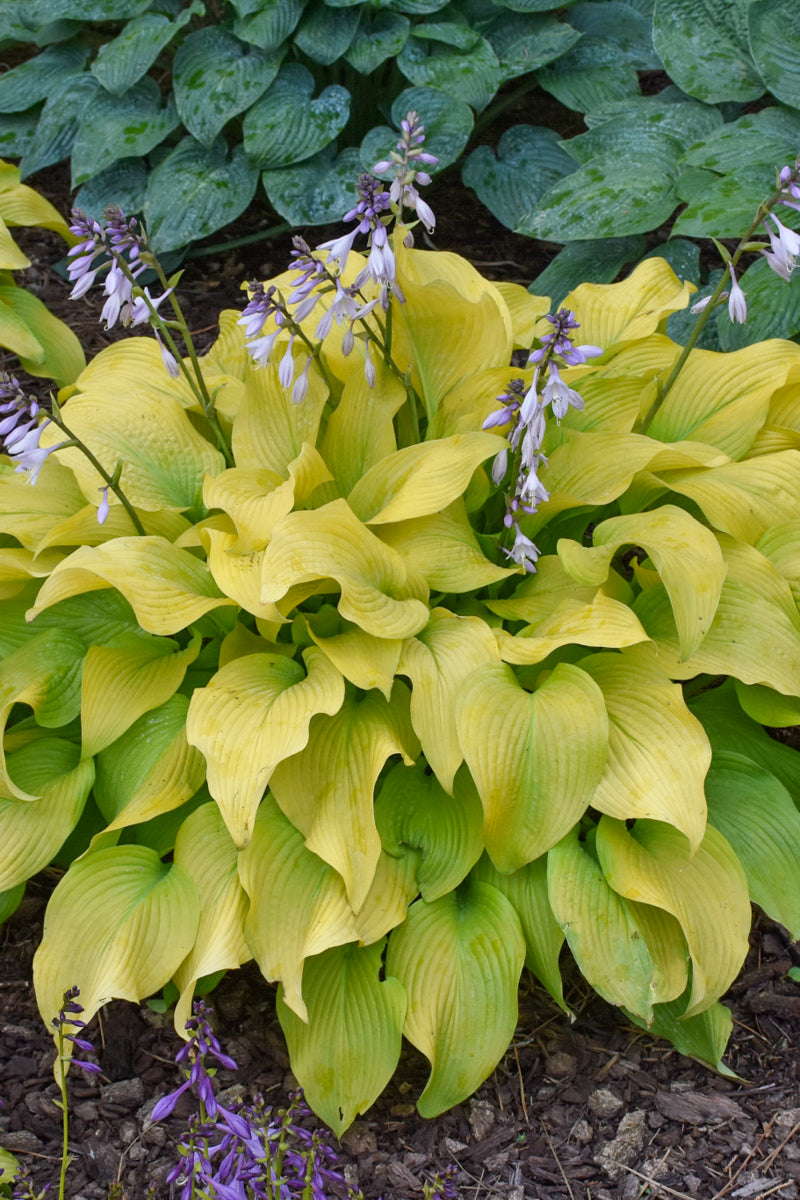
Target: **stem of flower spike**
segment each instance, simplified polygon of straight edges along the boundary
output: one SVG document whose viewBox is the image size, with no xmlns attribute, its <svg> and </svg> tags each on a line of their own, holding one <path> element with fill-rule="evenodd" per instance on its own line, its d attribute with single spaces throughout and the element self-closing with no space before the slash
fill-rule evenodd
<svg viewBox="0 0 800 1200">
<path fill-rule="evenodd" d="M 121 488 L 119 482 L 122 464 L 118 463 L 113 475 L 109 474 L 94 454 L 68 427 L 62 418 L 60 409 L 54 399 L 52 406 L 51 418 L 54 424 L 66 434 L 72 444 L 80 450 L 104 480 L 108 488 L 113 491 L 125 509 L 137 533 L 141 536 L 146 536 L 146 531 L 133 507 Z"/>
<path fill-rule="evenodd" d="M 64 1052 L 64 1037 L 63 1026 L 60 1024 L 58 1031 L 58 1050 L 60 1101 L 60 1105 L 62 1109 L 62 1144 L 61 1165 L 58 1196 L 60 1200 L 64 1200 L 65 1195 L 66 1175 L 70 1160 L 68 1143 L 69 1131 L 68 1099 L 67 1094 L 65 1062 L 67 1057 Z"/>
</svg>

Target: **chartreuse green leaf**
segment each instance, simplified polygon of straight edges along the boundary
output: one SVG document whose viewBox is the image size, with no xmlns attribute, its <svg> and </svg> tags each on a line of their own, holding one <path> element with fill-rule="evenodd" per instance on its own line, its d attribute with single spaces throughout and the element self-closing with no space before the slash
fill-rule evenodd
<svg viewBox="0 0 800 1200">
<path fill-rule="evenodd" d="M 48 728 L 57 728 L 66 724 L 76 716 L 80 708 L 81 673 L 86 649 L 84 643 L 71 632 L 49 629 L 38 632 L 12 652 L 0 664 L 0 730 L 4 731 L 13 706 L 21 704 L 32 708 L 38 723 Z M 0 743 L 0 799 L 30 801 L 38 797 L 22 789 L 10 776 L 3 749 Z"/>
<path fill-rule="evenodd" d="M 600 688 L 586 673 L 571 665 L 559 663 L 534 694 L 524 690 L 507 664 L 493 663 L 477 668 L 465 684 L 455 718 L 463 755 L 478 789 L 484 809 L 484 836 L 487 850 L 498 871 L 512 872 L 546 852 L 582 817 L 605 770 L 608 751 L 608 717 Z M 553 754 L 553 746 L 560 746 L 560 754 Z"/>
<path fill-rule="evenodd" d="M 613 346 L 617 349 L 654 333 L 670 314 L 685 308 L 694 289 L 690 283 L 681 283 L 665 259 L 658 257 L 642 261 L 626 279 L 616 284 L 582 283 L 563 300 L 563 306 L 572 309 L 580 323 L 580 333 L 575 341 L 600 346 L 606 351 Z"/>
<path fill-rule="evenodd" d="M 382 850 L 371 886 L 363 906 L 355 918 L 359 942 L 364 945 L 370 945 L 384 938 L 389 931 L 405 921 L 409 906 L 419 893 L 416 877 L 416 868 L 420 853 L 412 851 L 396 858 Z"/>
<path fill-rule="evenodd" d="M 29 800 L 0 798 L 0 892 L 6 892 L 24 882 L 49 864 L 80 818 L 94 779 L 94 765 L 91 759 L 80 760 L 79 750 L 73 743 L 61 738 L 45 735 L 7 754 L 7 772 L 14 778 L 19 788 L 40 798 Z"/>
<path fill-rule="evenodd" d="M 29 611 L 28 620 L 65 598 L 114 586 L 131 605 L 142 628 L 150 633 L 170 635 L 176 633 L 215 608 L 235 605 L 234 601 L 222 595 L 214 583 L 207 566 L 186 550 L 179 549 L 162 537 L 116 538 L 98 547 L 81 547 L 59 564 L 42 587 L 35 606 Z"/>
<path fill-rule="evenodd" d="M 158 344 L 152 337 L 130 336 L 103 349 L 87 364 L 75 381 L 75 391 L 88 393 L 98 399 L 104 399 L 107 406 L 114 408 L 118 397 L 126 395 L 146 405 L 154 398 L 168 410 L 177 400 L 182 408 L 199 408 L 197 399 L 183 376 L 173 379 L 165 370 Z"/>
<path fill-rule="evenodd" d="M 222 454 L 196 430 L 178 402 L 161 396 L 123 392 L 110 403 L 107 386 L 75 395 L 64 407 L 64 419 L 75 435 L 89 446 L 109 474 L 113 474 L 118 462 L 122 462 L 121 485 L 132 505 L 148 509 L 174 508 L 184 510 L 196 505 L 200 497 L 204 474 L 216 475 L 225 468 Z M 97 499 L 104 481 L 80 449 L 74 447 L 59 452 L 62 460 L 73 472 L 87 499 Z M 43 445 L 63 441 L 63 434 L 54 425 L 41 440 Z"/>
<path fill-rule="evenodd" d="M 174 861 L 194 882 L 200 902 L 200 916 L 195 943 L 173 977 L 180 994 L 175 1008 L 174 1021 L 175 1030 L 183 1036 L 187 1019 L 191 1014 L 192 1000 L 197 980 L 221 970 L 235 969 L 251 958 L 244 934 L 244 925 L 248 910 L 248 898 L 239 879 L 237 850 L 225 827 L 221 814 L 214 803 L 200 805 L 182 824 L 175 841 Z"/>
<path fill-rule="evenodd" d="M 270 469 L 285 477 L 286 464 L 297 459 L 305 443 L 316 444 L 321 416 L 328 398 L 328 390 L 317 371 L 310 368 L 308 378 L 308 391 L 301 405 L 292 404 L 290 390 L 284 389 L 279 380 L 276 366 L 269 364 L 258 371 L 251 366 L 245 378 L 245 392 L 233 425 L 232 450 L 238 467 L 264 469 Z"/>
<path fill-rule="evenodd" d="M 511 874 L 500 874 L 485 853 L 471 872 L 471 879 L 493 886 L 511 902 L 519 918 L 526 944 L 525 964 L 548 991 L 560 1008 L 569 1013 L 563 994 L 563 986 L 559 964 L 560 951 L 566 938 L 554 915 L 550 904 L 547 885 L 547 856 L 542 856 Z"/>
<path fill-rule="evenodd" d="M 375 820 L 385 851 L 394 857 L 413 856 L 416 864 L 416 882 L 424 900 L 431 902 L 451 891 L 462 882 L 483 852 L 483 814 L 479 797 L 467 772 L 460 772 L 452 794 L 447 794 L 434 776 L 426 772 L 426 763 L 421 759 L 411 767 L 397 764 L 386 777 L 375 802 Z"/>
<path fill-rule="evenodd" d="M 637 653 L 595 654 L 581 660 L 580 665 L 602 690 L 609 719 L 609 752 L 606 770 L 592 798 L 592 807 L 618 819 L 646 818 L 667 822 L 685 834 L 694 851 L 701 843 L 707 826 L 704 781 L 711 759 L 711 748 L 700 721 L 692 715 L 684 703 L 682 690 L 657 665 Z"/>
<path fill-rule="evenodd" d="M 75 861 L 54 890 L 46 911 L 43 937 L 33 961 L 34 984 L 40 1012 L 47 1025 L 61 1006 L 64 992 L 73 985 L 79 987 L 85 1020 L 89 1022 L 101 1005 L 114 998 L 138 1001 L 160 989 L 171 978 L 194 944 L 199 918 L 198 893 L 189 875 L 176 864 L 163 864 L 154 850 L 142 846 L 126 845 L 100 850 Z"/>
<path fill-rule="evenodd" d="M 257 807 L 278 763 L 300 752 L 308 742 L 310 721 L 316 713 L 335 714 L 344 702 L 345 689 L 343 677 L 322 652 L 313 646 L 304 653 L 306 667 L 282 654 L 258 653 L 235 659 L 221 668 L 204 688 L 194 689 L 187 719 L 187 738 L 206 758 L 209 790 L 219 805 L 223 819 L 236 845 L 242 850 L 251 836 Z"/>
<path fill-rule="evenodd" d="M 459 498 L 440 511 L 430 515 L 378 526 L 377 532 L 383 542 L 400 553 L 411 572 L 420 574 L 431 588 L 447 593 L 467 592 L 497 582 L 515 573 L 515 569 L 499 566 L 486 557 L 481 548 L 469 520 L 464 500 Z"/>
<path fill-rule="evenodd" d="M 737 697 L 745 713 L 761 725 L 777 728 L 789 727 L 800 724 L 800 697 L 784 696 L 764 685 L 747 685 L 736 679 L 733 681 Z"/>
<path fill-rule="evenodd" d="M 688 657 L 697 649 L 711 626 L 726 573 L 722 552 L 714 534 L 684 510 L 670 504 L 651 511 L 611 518 L 599 524 L 592 533 L 593 547 L 585 547 L 573 540 L 559 539 L 558 554 L 568 573 L 580 584 L 598 586 L 605 583 L 613 556 L 625 544 L 644 548 L 670 597 L 683 656 Z"/>
<path fill-rule="evenodd" d="M 111 647 L 90 646 L 84 664 L 81 699 L 82 746 L 84 756 L 92 756 L 116 740 L 145 712 L 157 708 L 173 695 L 183 680 L 187 668 L 196 658 L 200 650 L 200 638 L 194 638 L 184 650 L 178 649 L 175 643 L 166 639 L 149 639 L 134 636 L 128 644 Z"/>
<path fill-rule="evenodd" d="M 403 369 L 411 367 L 413 384 L 423 401 L 429 420 L 433 417 L 441 400 L 458 381 L 476 371 L 494 366 L 507 366 L 512 348 L 512 331 L 510 315 L 500 292 L 468 263 L 455 254 L 407 249 L 402 245 L 402 226 L 394 237 L 397 277 L 408 302 L 397 312 L 393 326 L 393 356 Z"/>
<path fill-rule="evenodd" d="M 0 893 L 0 924 L 4 923 L 18 908 L 24 897 L 26 886 L 26 881 Z M 3 1156 L 4 1152 L 0 1148 L 0 1166 L 2 1166 L 4 1161 Z"/>
<path fill-rule="evenodd" d="M 416 1106 L 423 1117 L 433 1117 L 463 1100 L 489 1075 L 507 1048 L 517 1023 L 517 988 L 525 956 L 525 944 L 520 922 L 510 902 L 498 890 L 484 883 L 470 883 L 430 903 L 421 898 L 410 907 L 407 921 L 390 936 L 386 965 L 387 973 L 400 981 L 408 995 L 408 1008 L 403 1033 L 431 1061 L 431 1074 Z"/>
<path fill-rule="evenodd" d="M 263 604 L 259 601 L 264 553 L 262 549 L 249 550 L 244 553 L 238 553 L 238 538 L 229 521 L 223 519 L 219 522 L 227 527 L 217 529 L 210 523 L 216 519 L 212 519 L 197 531 L 192 530 L 192 537 L 196 533 L 206 553 L 207 566 L 216 584 L 224 594 L 254 616 L 273 622 L 282 623 L 283 619 L 278 609 L 271 603 Z"/>
<path fill-rule="evenodd" d="M 635 1024 L 647 1029 L 650 1034 L 668 1039 L 680 1053 L 706 1063 L 720 1074 L 733 1079 L 739 1078 L 721 1060 L 730 1038 L 732 1027 L 732 1017 L 729 1009 L 720 1003 L 715 1003 L 700 1013 L 688 1017 L 684 1016 L 685 998 L 680 999 L 654 1007 L 651 1019 L 647 1023 L 632 1013 L 630 1015 Z"/>
<path fill-rule="evenodd" d="M 256 813 L 251 840 L 239 856 L 239 877 L 251 903 L 244 926 L 247 943 L 265 978 L 282 981 L 284 1002 L 304 1021 L 308 1021 L 308 1012 L 301 988 L 305 960 L 330 948 L 358 939 L 358 931 L 341 876 L 330 866 L 305 846 L 303 836 L 282 813 L 272 796 L 268 793 Z"/>
<path fill-rule="evenodd" d="M 554 650 L 572 644 L 603 647 L 626 647 L 648 640 L 646 631 L 628 606 L 606 594 L 602 588 L 585 599 L 579 595 L 567 596 L 543 619 L 520 630 L 515 636 L 500 628 L 495 633 L 501 658 L 506 662 L 521 665 L 532 665 L 542 661 Z M 500 602 L 504 608 L 515 603 L 513 598 L 508 602 Z M 488 601 L 486 606 L 496 611 L 495 602 Z"/>
<path fill-rule="evenodd" d="M 625 1007 L 646 1020 L 651 1017 L 653 1002 L 672 999 L 684 990 L 688 976 L 686 944 L 677 921 L 663 910 L 656 916 L 665 933 L 661 940 L 667 951 L 666 970 L 659 970 L 637 916 L 644 905 L 631 905 L 611 887 L 589 846 L 578 838 L 580 830 L 576 827 L 547 854 L 547 879 L 550 904 L 582 973 L 600 995 L 611 1003 Z"/>
<path fill-rule="evenodd" d="M 408 689 L 398 680 L 389 703 L 374 689 L 361 698 L 349 694 L 335 716 L 319 716 L 310 726 L 308 743 L 303 750 L 280 763 L 272 774 L 271 789 L 284 813 L 305 838 L 307 847 L 337 870 L 344 880 L 350 905 L 356 914 L 361 910 L 374 877 L 382 847 L 373 812 L 373 789 L 387 759 L 397 753 L 409 767 L 414 761 L 420 748 L 410 722 Z"/>
<path fill-rule="evenodd" d="M 800 347 L 791 342 L 776 339 L 757 343 L 729 353 L 694 349 L 647 431 L 649 435 L 662 441 L 673 441 L 688 438 L 718 447 L 734 459 L 742 457 L 766 420 L 771 397 L 778 388 L 800 378 Z"/>
<path fill-rule="evenodd" d="M 333 579 L 341 590 L 339 614 L 374 636 L 390 638 L 414 636 L 427 622 L 430 613 L 427 604 L 409 593 L 406 568 L 399 554 L 386 545 L 359 520 L 344 500 L 336 500 L 314 510 L 292 512 L 277 524 L 263 558 L 261 601 L 267 603 L 279 603 L 291 587 L 319 580 L 319 590 L 330 591 Z"/>
<path fill-rule="evenodd" d="M 353 371 L 346 380 L 340 401 L 330 416 L 320 448 L 323 458 L 330 468 L 343 495 L 349 493 L 369 470 L 397 451 L 393 419 L 406 399 L 406 389 L 379 358 L 374 364 L 376 385 L 370 387 L 362 371 Z"/>
<path fill-rule="evenodd" d="M 630 832 L 624 822 L 603 815 L 597 828 L 596 850 L 602 872 L 612 889 L 624 898 L 665 910 L 677 919 L 685 936 L 692 962 L 692 987 L 685 1011 L 687 1017 L 706 1010 L 725 991 L 738 972 L 747 952 L 751 915 L 746 876 L 729 842 L 710 824 L 699 849 L 692 855 L 685 835 L 666 823 L 638 820 Z"/>
<path fill-rule="evenodd" d="M 52 313 L 42 301 L 31 292 L 12 283 L 2 283 L 0 287 L 0 343 L 18 354 L 22 368 L 33 376 L 53 378 L 60 387 L 72 383 L 85 365 L 85 357 L 79 340 L 70 328 Z"/>
<path fill-rule="evenodd" d="M 198 791 L 204 780 L 205 766 L 201 753 L 187 742 L 185 723 L 189 701 L 182 694 L 175 694 L 157 708 L 144 713 L 112 744 L 99 752 L 96 759 L 97 775 L 94 794 L 98 807 L 108 823 L 106 830 L 98 836 L 100 846 L 108 841 L 107 834 L 148 820 L 176 809 Z"/>
<path fill-rule="evenodd" d="M 0 208 L 0 270 L 17 270 L 26 268 L 31 265 L 31 261 L 17 245 L 10 233 L 6 224 L 2 217 Z"/>
<path fill-rule="evenodd" d="M 700 673 L 732 675 L 747 684 L 763 684 L 789 696 L 797 696 L 800 684 L 800 619 L 789 584 L 767 557 L 752 548 L 720 533 L 718 537 L 727 567 L 727 575 L 712 626 L 696 652 L 689 659 L 683 659 L 679 652 L 674 623 L 665 592 L 659 583 L 644 589 L 635 604 L 635 611 L 653 641 L 661 665 L 675 679 L 689 679 Z"/>
<path fill-rule="evenodd" d="M 467 680 L 475 669 L 488 663 L 496 663 L 499 658 L 495 637 L 487 624 L 478 617 L 458 617 L 443 607 L 431 610 L 429 621 L 416 637 L 405 640 L 397 670 L 412 681 L 411 719 L 429 765 L 445 792 L 452 793 L 454 778 L 463 760 L 456 722 L 456 712 Z"/>
<path fill-rule="evenodd" d="M 476 468 L 484 461 L 498 452 L 498 439 L 494 433 L 478 431 L 411 445 L 398 450 L 372 467 L 357 483 L 347 498 L 349 506 L 360 520 L 372 525 L 382 525 L 430 515 L 439 512 L 463 494 Z"/>
<path fill-rule="evenodd" d="M 390 1080 L 399 1059 L 406 1002 L 404 987 L 390 974 L 381 979 L 383 943 L 361 948 L 354 944 L 332 948 L 308 961 L 303 975 L 308 1004 L 308 1023 L 304 1023 L 285 1003 L 280 992 L 276 1009 L 288 1045 L 292 1069 L 315 1111 L 339 1137 L 360 1112 L 366 1111 Z"/>
<path fill-rule="evenodd" d="M 781 574 L 788 582 L 796 602 L 800 602 L 800 520 L 776 523 L 760 537 L 755 547 L 772 562 Z"/>
<path fill-rule="evenodd" d="M 789 793 L 775 776 L 745 755 L 729 752 L 715 754 L 706 784 L 710 823 L 722 833 L 733 848 L 747 876 L 751 900 L 762 908 L 768 916 L 785 926 L 795 939 L 800 932 L 800 814 Z"/>
</svg>

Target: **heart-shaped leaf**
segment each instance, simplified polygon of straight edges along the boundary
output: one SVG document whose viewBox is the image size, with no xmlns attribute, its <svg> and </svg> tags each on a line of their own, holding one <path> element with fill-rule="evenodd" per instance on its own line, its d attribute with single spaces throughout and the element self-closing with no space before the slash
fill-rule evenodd
<svg viewBox="0 0 800 1200">
<path fill-rule="evenodd" d="M 5 114 L 22 112 L 48 96 L 55 85 L 80 73 L 90 52 L 89 46 L 76 39 L 46 48 L 33 58 L 5 72 L 0 79 L 0 112 Z"/>
<path fill-rule="evenodd" d="M 126 157 L 141 158 L 162 141 L 180 123 L 174 104 L 170 102 L 161 109 L 159 87 L 153 79 L 146 77 L 136 84 L 125 95 L 112 95 L 103 91 L 84 109 L 72 148 L 72 187 L 76 187 L 120 159 Z"/>
<path fill-rule="evenodd" d="M 491 20 L 484 32 L 499 61 L 504 81 L 535 71 L 563 55 L 580 40 L 580 33 L 570 25 L 549 14 L 545 15 L 503 12 Z"/>
<path fill-rule="evenodd" d="M 413 85 L 437 87 L 447 94 L 468 104 L 473 110 L 480 112 L 489 104 L 500 86 L 502 74 L 499 62 L 489 42 L 482 36 L 474 47 L 466 51 L 453 48 L 441 42 L 427 42 L 409 38 L 396 60 L 400 71 Z"/>
<path fill-rule="evenodd" d="M 289 166 L 309 158 L 329 144 L 346 125 L 350 110 L 350 94 L 337 84 L 326 87 L 317 99 L 311 100 L 315 87 L 314 78 L 306 68 L 295 62 L 282 68 L 264 96 L 246 114 L 243 127 L 244 147 L 251 161 L 262 168 L 279 168 Z"/>
<path fill-rule="evenodd" d="M 322 4 L 313 6 L 306 11 L 294 35 L 293 44 L 315 62 L 329 66 L 344 55 L 351 43 L 360 19 L 359 8 L 351 6 L 333 6 Z"/>
<path fill-rule="evenodd" d="M 60 80 L 51 91 L 40 116 L 32 143 L 20 165 L 22 178 L 45 167 L 62 160 L 70 154 L 85 109 L 97 100 L 102 94 L 103 90 L 97 80 L 89 72 Z"/>
<path fill-rule="evenodd" d="M 293 166 L 265 171 L 261 175 L 263 186 L 273 208 L 293 226 L 330 224 L 339 221 L 344 213 L 351 208 L 354 196 L 354 181 L 361 171 L 359 152 L 350 146 L 336 156 L 334 145 L 330 144 L 306 161 Z"/>
<path fill-rule="evenodd" d="M 405 45 L 410 29 L 409 19 L 398 12 L 386 11 L 372 11 L 368 8 L 362 8 L 361 22 L 344 56 L 346 61 L 362 75 L 368 75 L 388 59 L 396 57 Z"/>
<path fill-rule="evenodd" d="M 396 129 L 381 125 L 370 130 L 361 143 L 360 156 L 364 169 L 370 171 L 375 164 L 388 158 L 396 146 L 398 135 L 396 131 L 409 111 L 417 111 L 425 127 L 425 148 L 439 159 L 432 171 L 441 170 L 459 157 L 471 133 L 474 122 L 473 114 L 468 104 L 435 87 L 412 87 L 404 90 L 392 106 L 391 117 Z"/>
<path fill-rule="evenodd" d="M 198 0 L 194 1 L 175 15 L 169 15 L 159 12 L 146 12 L 130 21 L 116 37 L 100 46 L 97 56 L 90 66 L 90 70 L 107 91 L 120 95 L 126 93 L 151 67 L 160 53 L 191 18 L 202 11 L 202 5 Z"/>
<path fill-rule="evenodd" d="M 462 169 L 462 181 L 474 190 L 479 198 L 499 221 L 511 230 L 516 229 L 524 217 L 538 202 L 540 197 L 558 181 L 575 170 L 575 162 L 559 145 L 558 135 L 553 130 L 538 126 L 516 125 L 504 132 L 494 152 L 490 146 L 479 146 L 468 157 Z"/>
<path fill-rule="evenodd" d="M 655 47 L 671 79 L 687 94 L 710 103 L 734 100 L 743 102 L 757 99 L 764 94 L 764 84 L 749 52 L 746 25 L 746 6 L 726 0 L 706 0 L 701 7 L 693 0 L 656 0 L 653 16 L 653 38 Z"/>
</svg>

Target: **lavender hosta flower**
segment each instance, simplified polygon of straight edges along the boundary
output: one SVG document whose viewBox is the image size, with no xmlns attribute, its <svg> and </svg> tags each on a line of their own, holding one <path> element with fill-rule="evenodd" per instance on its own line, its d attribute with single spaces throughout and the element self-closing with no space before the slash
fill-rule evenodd
<svg viewBox="0 0 800 1200">
<path fill-rule="evenodd" d="M 728 302 L 728 308 L 730 320 L 735 323 L 745 323 L 747 319 L 747 303 L 744 291 L 741 287 L 736 278 L 733 266 L 730 266 L 731 287 Z"/>
<path fill-rule="evenodd" d="M 422 148 L 425 140 L 425 128 L 416 112 L 410 111 L 401 123 L 401 137 L 397 144 L 397 151 L 391 153 L 390 159 L 381 161 L 374 166 L 373 170 L 377 175 L 394 169 L 395 177 L 390 188 L 390 199 L 402 211 L 403 206 L 412 209 L 430 233 L 435 229 L 436 218 L 430 206 L 420 196 L 415 184 L 426 185 L 431 181 L 427 171 L 419 170 L 420 166 L 436 166 L 439 158 Z"/>
<path fill-rule="evenodd" d="M 571 406 L 581 411 L 584 406 L 583 399 L 577 391 L 570 388 L 561 378 L 557 365 L 551 362 L 550 367 L 550 377 L 542 392 L 542 406 L 550 405 L 556 419 L 560 421 L 566 414 Z"/>
<path fill-rule="evenodd" d="M 0 420 L 1 449 L 14 461 L 16 471 L 27 474 L 28 482 L 35 484 L 45 462 L 51 453 L 63 446 L 64 441 L 45 448 L 39 444 L 43 430 L 51 423 L 49 418 L 40 422 L 40 407 L 36 399 L 25 394 L 16 378 L 5 372 L 0 372 L 0 414 L 4 414 Z"/>
<path fill-rule="evenodd" d="M 107 330 L 130 308 L 133 282 L 147 267 L 141 259 L 141 253 L 147 242 L 135 218 L 127 218 L 117 206 L 111 206 L 104 212 L 105 223 L 90 218 L 80 209 L 73 209 L 71 231 L 81 241 L 68 252 L 68 274 L 73 286 L 71 298 L 75 299 L 85 294 L 101 272 L 105 273 L 104 290 L 107 299 L 101 314 Z"/>
</svg>

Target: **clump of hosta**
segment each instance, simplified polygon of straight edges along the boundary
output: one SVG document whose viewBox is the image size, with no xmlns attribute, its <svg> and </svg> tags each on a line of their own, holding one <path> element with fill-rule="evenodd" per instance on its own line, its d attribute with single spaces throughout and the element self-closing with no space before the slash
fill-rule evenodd
<svg viewBox="0 0 800 1200">
<path fill-rule="evenodd" d="M 432 1116 L 471 1094 L 505 1053 L 517 1023 L 517 988 L 524 965 L 566 1010 L 558 961 L 565 942 L 588 982 L 636 1021 L 720 1069 L 731 1017 L 720 1001 L 746 956 L 751 899 L 795 934 L 800 930 L 800 759 L 760 727 L 800 723 L 800 346 L 774 339 L 727 354 L 678 346 L 664 333 L 668 316 L 691 301 L 665 260 L 650 258 L 619 284 L 578 286 L 557 310 L 517 285 L 490 283 L 458 255 L 415 248 L 413 217 L 434 223 L 417 190 L 426 175 L 421 128 L 411 113 L 397 150 L 395 186 L 361 178 L 347 233 L 316 250 L 298 241 L 292 267 L 275 279 L 251 282 L 245 313 L 222 313 L 220 338 L 204 358 L 194 354 L 171 280 L 161 279 L 173 316 L 138 288 L 130 248 L 148 254 L 142 233 L 111 213 L 113 230 L 128 230 L 107 297 L 160 332 L 105 349 L 58 398 L 46 429 L 25 385 L 7 383 L 12 455 L 0 472 L 0 682 L 3 724 L 0 799 L 0 906 L 10 909 L 28 877 L 54 859 L 68 869 L 52 895 L 34 971 L 43 1014 L 77 981 L 87 1015 L 112 996 L 139 1000 L 173 981 L 176 1029 L 183 1031 L 197 983 L 254 957 L 266 980 L 280 981 L 277 1004 L 295 1072 L 313 1109 L 338 1133 L 371 1104 L 396 1069 L 404 1035 L 432 1064 L 418 1110 Z M 113 249 L 108 222 L 90 239 Z"/>
</svg>

